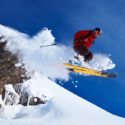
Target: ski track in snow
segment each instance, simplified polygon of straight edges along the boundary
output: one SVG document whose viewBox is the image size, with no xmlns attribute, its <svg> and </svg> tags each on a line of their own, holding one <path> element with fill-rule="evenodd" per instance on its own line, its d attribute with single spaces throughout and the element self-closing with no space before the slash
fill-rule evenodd
<svg viewBox="0 0 125 125">
<path fill-rule="evenodd" d="M 47 45 L 55 43 L 55 39 L 52 34 L 51 31 L 46 28 L 41 31 L 36 35 L 32 38 L 25 34 L 19 32 L 11 28 L 0 25 L 0 34 L 6 37 L 8 41 L 6 50 L 7 49 L 14 53 L 18 53 L 20 59 L 20 63 L 15 66 L 19 66 L 23 63 L 32 77 L 31 79 L 23 83 L 23 88 L 28 89 L 31 94 L 40 96 L 44 94 L 50 99 L 45 105 L 29 106 L 25 107 L 20 105 L 7 106 L 3 106 L 0 110 L 0 123 L 3 125 L 10 124 L 17 125 L 25 125 L 29 124 L 32 125 L 36 124 L 53 125 L 64 125 L 68 124 L 77 125 L 75 124 L 81 125 L 85 124 L 86 125 L 125 125 L 125 119 L 113 115 L 90 103 L 66 90 L 50 80 L 46 77 L 50 77 L 54 79 L 58 78 L 66 80 L 70 79 L 69 78 L 69 74 L 67 70 L 63 65 L 64 62 L 68 62 L 69 58 L 71 58 L 74 54 L 72 48 L 61 45 L 39 48 L 43 45 Z M 95 69 L 100 70 L 104 70 L 111 69 L 115 67 L 115 65 L 112 61 L 109 56 L 102 54 L 95 54 L 93 60 L 88 64 L 81 64 L 84 66 Z"/>
</svg>

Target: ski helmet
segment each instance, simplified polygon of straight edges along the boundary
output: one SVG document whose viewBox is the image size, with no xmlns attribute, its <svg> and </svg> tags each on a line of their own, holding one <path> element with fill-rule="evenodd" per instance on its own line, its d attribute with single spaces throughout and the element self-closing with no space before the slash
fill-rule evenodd
<svg viewBox="0 0 125 125">
<path fill-rule="evenodd" d="M 101 33 L 99 34 L 102 34 L 102 30 L 99 28 L 95 28 L 94 31 L 97 31 Z"/>
</svg>

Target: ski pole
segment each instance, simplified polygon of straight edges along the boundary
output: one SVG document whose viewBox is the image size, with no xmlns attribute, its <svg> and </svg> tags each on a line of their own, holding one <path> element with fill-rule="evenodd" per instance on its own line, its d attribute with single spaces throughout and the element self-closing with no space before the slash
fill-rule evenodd
<svg viewBox="0 0 125 125">
<path fill-rule="evenodd" d="M 57 45 L 57 43 L 53 43 L 53 44 L 40 46 L 42 48 L 43 47 L 47 47 Z"/>
</svg>

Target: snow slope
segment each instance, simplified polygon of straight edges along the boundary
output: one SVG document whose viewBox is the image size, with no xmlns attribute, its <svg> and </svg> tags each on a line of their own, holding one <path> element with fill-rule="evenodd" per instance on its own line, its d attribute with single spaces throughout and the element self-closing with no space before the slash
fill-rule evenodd
<svg viewBox="0 0 125 125">
<path fill-rule="evenodd" d="M 32 106 L 24 107 L 20 105 L 14 106 L 5 106 L 5 110 L 4 108 L 2 113 L 1 111 L 1 116 L 0 123 L 3 125 L 7 124 L 20 125 L 28 125 L 26 124 L 35 125 L 39 124 L 50 125 L 59 125 L 57 124 L 63 125 L 68 124 L 77 125 L 75 124 L 82 125 L 84 124 L 89 125 L 124 125 L 125 123 L 125 119 L 113 115 L 86 101 L 68 91 L 41 75 L 35 72 L 34 76 L 29 82 L 33 84 L 32 88 L 31 86 L 31 91 L 38 94 L 41 90 L 45 90 L 40 93 L 44 92 L 43 93 L 50 97 L 50 98 L 49 102 L 44 105 Z"/>
<path fill-rule="evenodd" d="M 125 125 L 125 119 L 111 114 L 96 106 L 66 90 L 58 85 L 53 81 L 49 80 L 48 77 L 51 77 L 51 79 L 60 78 L 68 81 L 69 76 L 68 72 L 64 66 L 62 62 L 66 62 L 73 54 L 73 52 L 71 48 L 62 45 L 44 48 L 40 48 L 41 45 L 47 45 L 55 42 L 54 38 L 52 35 L 50 30 L 45 29 L 40 32 L 35 36 L 31 38 L 27 35 L 19 32 L 10 28 L 0 25 L 0 34 L 5 36 L 8 41 L 6 50 L 7 49 L 14 53 L 18 53 L 20 58 L 20 64 L 17 64 L 17 66 L 24 63 L 32 78 L 22 84 L 24 88 L 34 95 L 39 96 L 43 95 L 43 94 L 47 96 L 49 101 L 46 104 L 34 106 L 29 106 L 25 107 L 20 105 L 4 106 L 0 111 L 0 123 L 3 125 L 9 124 L 16 125 L 28 125 L 26 124 L 35 125 L 39 124 L 50 125 L 65 125 L 69 124 L 76 125 L 84 125 L 82 124 L 89 125 Z M 100 64 L 96 64 L 96 67 L 94 67 L 94 60 L 91 66 L 100 70 L 101 66 L 101 68 L 109 69 L 109 65 L 114 65 L 109 57 L 104 55 L 97 54 L 98 60 L 103 60 L 101 61 L 106 63 L 104 65 Z"/>
</svg>

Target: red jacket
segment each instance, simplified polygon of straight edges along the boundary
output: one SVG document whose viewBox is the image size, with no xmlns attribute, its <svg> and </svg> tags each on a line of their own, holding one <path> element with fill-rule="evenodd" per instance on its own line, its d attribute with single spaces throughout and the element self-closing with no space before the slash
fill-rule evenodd
<svg viewBox="0 0 125 125">
<path fill-rule="evenodd" d="M 95 40 L 97 36 L 95 34 L 92 30 L 82 30 L 78 32 L 74 35 L 74 47 L 80 46 L 84 46 L 89 49 L 94 42 L 94 40 Z"/>
</svg>

